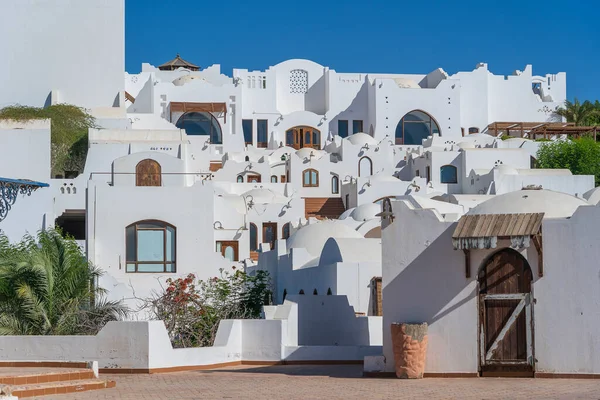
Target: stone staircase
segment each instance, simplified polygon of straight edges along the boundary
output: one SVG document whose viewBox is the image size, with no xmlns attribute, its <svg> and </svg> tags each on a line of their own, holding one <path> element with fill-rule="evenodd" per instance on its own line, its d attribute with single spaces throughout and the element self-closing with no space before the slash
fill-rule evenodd
<svg viewBox="0 0 600 400">
<path fill-rule="evenodd" d="M 19 363 L 0 363 L 0 400 L 5 396 L 14 396 L 18 398 L 23 398 L 64 394 L 115 387 L 115 382 L 99 379 L 93 369 L 88 367 L 86 363 L 49 363 L 21 362 Z"/>
<path fill-rule="evenodd" d="M 330 218 L 331 219 L 338 219 L 341 214 L 345 211 L 345 207 L 341 198 L 337 197 L 333 197 L 329 198 L 305 198 L 305 218 L 314 217 L 320 219 Z"/>
</svg>

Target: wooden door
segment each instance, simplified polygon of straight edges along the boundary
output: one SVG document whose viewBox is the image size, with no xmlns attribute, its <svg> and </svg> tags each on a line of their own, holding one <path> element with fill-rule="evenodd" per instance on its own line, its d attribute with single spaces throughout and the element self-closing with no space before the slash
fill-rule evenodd
<svg viewBox="0 0 600 400">
<path fill-rule="evenodd" d="M 505 249 L 496 253 L 489 259 L 481 270 L 479 276 L 479 333 L 480 368 L 483 376 L 500 375 L 532 376 L 534 371 L 532 303 L 531 289 L 532 273 L 526 260 L 517 252 L 511 249 Z"/>
<path fill-rule="evenodd" d="M 136 167 L 136 186 L 162 186 L 161 177 L 161 167 L 159 163 L 154 160 L 150 159 L 146 159 L 139 162 Z"/>
<path fill-rule="evenodd" d="M 271 250 L 275 248 L 275 246 L 277 239 L 277 223 L 263 223 L 263 231 L 262 238 L 263 238 L 262 242 L 265 243 L 270 243 L 270 246 Z"/>
</svg>

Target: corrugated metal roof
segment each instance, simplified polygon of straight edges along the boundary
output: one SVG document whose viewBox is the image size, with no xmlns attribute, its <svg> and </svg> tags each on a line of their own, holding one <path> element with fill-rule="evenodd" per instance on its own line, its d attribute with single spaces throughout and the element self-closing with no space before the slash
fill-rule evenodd
<svg viewBox="0 0 600 400">
<path fill-rule="evenodd" d="M 522 214 L 493 214 L 471 215 L 465 215 L 460 219 L 456 228 L 453 234 L 453 239 L 468 238 L 497 237 L 526 236 L 534 235 L 538 233 L 545 213 L 524 213 Z"/>
</svg>

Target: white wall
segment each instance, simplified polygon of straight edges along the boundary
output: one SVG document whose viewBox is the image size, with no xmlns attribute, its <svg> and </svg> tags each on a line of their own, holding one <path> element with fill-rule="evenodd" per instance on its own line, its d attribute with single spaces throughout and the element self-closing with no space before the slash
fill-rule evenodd
<svg viewBox="0 0 600 400">
<path fill-rule="evenodd" d="M 15 103 L 39 107 L 48 104 L 51 91 L 57 91 L 53 102 L 68 103 L 88 108 L 112 107 L 120 92 L 124 90 L 124 0 L 21 0 L 17 1 L 4 1 L 0 7 L 0 36 L 8 39 L 0 41 L 0 54 L 4 55 L 0 68 L 3 89 L 0 95 L 0 108 Z"/>
<path fill-rule="evenodd" d="M 0 177 L 11 179 L 26 179 L 49 184 L 51 175 L 50 152 L 50 120 L 40 121 L 23 122 L 0 121 L 0 148 L 2 152 L 0 159 Z M 8 236 L 11 241 L 18 241 L 27 233 L 35 235 L 38 230 L 54 225 L 53 204 L 53 192 L 51 188 L 41 188 L 33 192 L 30 196 L 19 194 L 15 203 L 4 220 L 0 221 L 0 230 Z"/>
</svg>

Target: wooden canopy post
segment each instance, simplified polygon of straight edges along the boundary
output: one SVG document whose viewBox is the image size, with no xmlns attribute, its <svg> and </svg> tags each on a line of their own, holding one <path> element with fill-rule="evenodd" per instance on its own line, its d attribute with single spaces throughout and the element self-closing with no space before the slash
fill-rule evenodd
<svg viewBox="0 0 600 400">
<path fill-rule="evenodd" d="M 541 227 L 540 229 L 540 233 L 531 236 L 533 242 L 538 254 L 538 273 L 539 277 L 543 277 L 544 275 L 543 260 L 543 246 L 542 242 Z"/>
<path fill-rule="evenodd" d="M 468 249 L 463 249 L 463 251 L 465 255 L 465 275 L 467 279 L 471 277 L 471 263 L 470 250 Z"/>
</svg>

